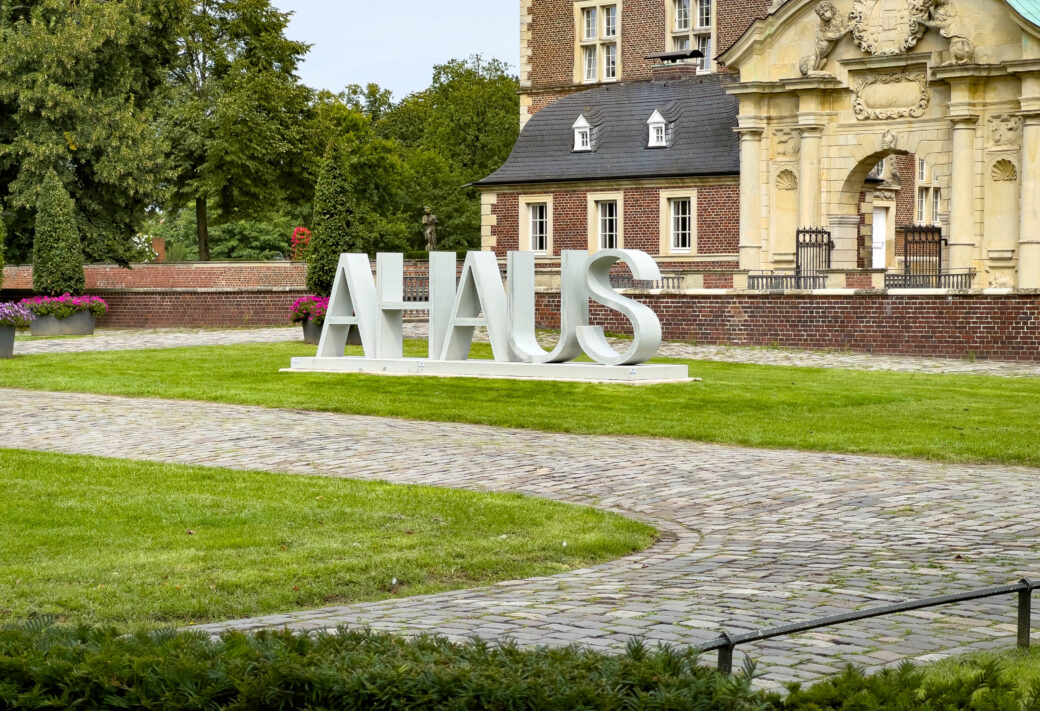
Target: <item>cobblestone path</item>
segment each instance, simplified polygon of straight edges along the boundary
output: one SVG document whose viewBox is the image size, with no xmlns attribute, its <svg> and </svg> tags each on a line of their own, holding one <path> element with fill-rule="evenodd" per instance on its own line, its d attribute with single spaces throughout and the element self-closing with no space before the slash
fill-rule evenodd
<svg viewBox="0 0 1040 711">
<path fill-rule="evenodd" d="M 623 560 L 557 576 L 504 583 L 473 590 L 292 613 L 206 626 L 210 630 L 275 626 L 310 629 L 346 624 L 404 633 L 437 632 L 453 637 L 511 638 L 525 644 L 581 644 L 617 651 L 632 637 L 684 645 L 713 639 L 720 629 L 749 630 L 921 596 L 953 592 L 1040 575 L 1040 471 L 1023 468 L 956 465 L 857 456 L 744 449 L 660 439 L 594 437 L 201 403 L 0 390 L 4 418 L 0 446 L 173 462 L 491 490 L 507 490 L 620 511 L 658 526 L 662 539 L 648 550 Z M 908 658 L 928 660 L 967 649 L 1014 645 L 1014 601 L 1009 597 L 866 621 L 747 646 L 769 684 L 827 674 L 849 661 L 873 668 Z"/>
<path fill-rule="evenodd" d="M 27 355 L 47 353 L 71 353 L 78 352 L 135 350 L 203 346 L 230 345 L 248 343 L 263 343 L 293 341 L 302 341 L 302 331 L 298 326 L 294 328 L 283 327 L 232 329 L 98 329 L 93 336 L 68 338 L 30 339 L 20 339 L 16 342 L 15 351 L 17 355 Z"/>
<path fill-rule="evenodd" d="M 775 348 L 759 348 L 724 346 L 700 346 L 676 342 L 666 342 L 660 347 L 659 356 L 739 363 L 880 371 L 913 372 L 943 374 L 973 374 L 1012 377 L 1040 377 L 1040 363 L 991 361 L 976 361 L 877 355 L 847 352 L 822 352 Z M 99 330 L 96 336 L 85 338 L 30 340 L 19 340 L 16 346 L 17 354 L 25 354 L 124 350 L 292 341 L 302 341 L 299 327 L 247 329 L 203 329 Z M 426 323 L 405 323 L 405 338 L 427 338 L 428 329 Z M 539 337 L 547 347 L 556 340 L 550 333 Z M 479 329 L 475 340 L 487 340 L 483 329 Z"/>
</svg>

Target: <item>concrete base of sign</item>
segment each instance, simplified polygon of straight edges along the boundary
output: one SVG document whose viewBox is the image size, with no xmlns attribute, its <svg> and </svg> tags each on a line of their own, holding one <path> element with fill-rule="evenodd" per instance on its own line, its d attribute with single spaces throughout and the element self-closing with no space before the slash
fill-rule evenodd
<svg viewBox="0 0 1040 711">
<path fill-rule="evenodd" d="M 447 377 L 463 377 L 646 384 L 672 382 L 691 382 L 687 366 L 668 364 L 616 366 L 576 362 L 552 364 L 501 362 L 490 360 L 443 361 L 410 358 L 398 359 L 372 359 L 357 357 L 320 358 L 316 357 L 292 357 L 292 367 L 280 372 L 341 373 L 357 373 L 387 375 L 425 375 Z"/>
</svg>

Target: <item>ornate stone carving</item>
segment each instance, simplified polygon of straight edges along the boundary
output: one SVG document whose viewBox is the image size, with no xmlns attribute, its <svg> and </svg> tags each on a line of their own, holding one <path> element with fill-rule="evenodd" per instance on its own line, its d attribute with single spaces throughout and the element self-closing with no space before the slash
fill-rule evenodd
<svg viewBox="0 0 1040 711">
<path fill-rule="evenodd" d="M 951 64 L 965 64 L 974 60 L 975 47 L 973 43 L 968 39 L 959 19 L 954 0 L 918 0 L 919 6 L 919 24 L 939 30 L 941 35 L 950 40 Z"/>
<path fill-rule="evenodd" d="M 827 57 L 833 49 L 836 43 L 851 31 L 848 18 L 840 16 L 831 0 L 820 0 L 815 9 L 820 21 L 816 34 L 816 44 L 813 54 L 803 57 L 799 64 L 799 70 L 804 77 L 822 71 L 826 65 Z"/>
<path fill-rule="evenodd" d="M 897 198 L 897 193 L 893 191 L 889 190 L 876 190 L 874 193 L 874 201 L 895 201 Z"/>
<path fill-rule="evenodd" d="M 924 115 L 930 105 L 930 96 L 925 73 L 897 73 L 868 75 L 859 79 L 856 85 L 853 111 L 859 120 L 888 120 L 904 118 L 918 118 Z"/>
<path fill-rule="evenodd" d="M 1019 148 L 1021 141 L 1022 119 L 1018 116 L 1006 114 L 990 117 L 988 122 L 990 138 L 990 147 L 995 150 L 1003 150 Z"/>
<path fill-rule="evenodd" d="M 864 52 L 876 56 L 896 55 L 910 51 L 930 28 L 938 29 L 942 36 L 950 40 L 951 63 L 968 63 L 974 59 L 974 45 L 967 37 L 959 20 L 954 0 L 853 0 L 853 8 L 849 17 L 849 28 L 856 43 Z"/>
<path fill-rule="evenodd" d="M 882 134 L 881 145 L 882 150 L 891 150 L 895 148 L 897 144 L 897 136 L 892 130 L 887 130 Z"/>
<path fill-rule="evenodd" d="M 792 158 L 797 157 L 800 152 L 801 144 L 801 135 L 797 128 L 779 128 L 774 132 L 776 143 L 776 148 L 775 153 L 778 158 Z"/>
<path fill-rule="evenodd" d="M 1018 180 L 1018 171 L 1014 164 L 1009 159 L 1001 159 L 992 166 L 991 173 L 991 177 L 994 182 L 1014 182 Z"/>
<path fill-rule="evenodd" d="M 853 39 L 864 52 L 876 56 L 884 56 L 900 54 L 912 49 L 929 28 L 920 21 L 928 15 L 927 6 L 929 0 L 853 0 L 853 8 L 850 14 L 850 27 Z"/>
<path fill-rule="evenodd" d="M 777 190 L 786 191 L 793 191 L 798 189 L 798 182 L 796 177 L 792 171 L 786 169 L 777 174 L 775 184 Z"/>
</svg>

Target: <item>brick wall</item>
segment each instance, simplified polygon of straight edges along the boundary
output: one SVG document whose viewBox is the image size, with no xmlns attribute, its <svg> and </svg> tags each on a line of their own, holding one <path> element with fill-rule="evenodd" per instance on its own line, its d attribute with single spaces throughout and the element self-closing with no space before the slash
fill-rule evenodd
<svg viewBox="0 0 1040 711">
<path fill-rule="evenodd" d="M 1019 361 L 1040 361 L 1040 295 L 889 296 L 884 294 L 847 296 L 757 295 L 642 295 L 637 298 L 655 310 L 661 319 L 665 338 L 713 345 L 776 346 L 816 350 L 831 349 L 876 353 L 951 358 L 972 358 Z M 558 327 L 559 293 L 538 293 L 537 316 L 540 326 Z M 614 332 L 632 332 L 625 317 L 594 304 L 591 311 L 592 322 Z"/>
<path fill-rule="evenodd" d="M 521 54 L 524 59 L 521 90 L 530 100 L 530 107 L 525 109 L 530 116 L 562 96 L 587 86 L 574 83 L 575 43 L 574 0 L 526 0 L 521 5 Z M 637 81 L 651 79 L 653 63 L 645 58 L 649 55 L 669 50 L 668 41 L 666 3 L 673 0 L 624 0 L 622 7 L 620 47 L 622 81 Z M 770 0 L 716 0 L 716 45 L 712 54 L 717 54 L 727 49 L 741 36 L 754 20 L 767 15 Z"/>
<path fill-rule="evenodd" d="M 573 249 L 585 250 L 588 245 L 588 200 L 586 191 L 556 191 L 541 186 L 522 193 L 499 193 L 491 214 L 497 219 L 491 233 L 497 240 L 496 253 L 501 256 L 519 247 L 519 196 L 553 193 L 553 252 L 557 257 L 562 250 Z M 697 186 L 697 242 L 699 254 L 736 254 L 739 248 L 739 186 L 734 184 Z M 660 188 L 631 187 L 623 189 L 623 221 L 624 243 L 627 248 L 639 249 L 654 255 L 660 254 Z M 712 268 L 737 268 L 729 264 Z"/>
</svg>

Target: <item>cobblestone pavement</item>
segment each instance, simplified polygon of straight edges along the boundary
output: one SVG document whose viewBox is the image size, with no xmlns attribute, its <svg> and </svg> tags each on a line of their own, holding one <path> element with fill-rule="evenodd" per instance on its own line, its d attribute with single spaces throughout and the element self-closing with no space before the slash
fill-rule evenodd
<svg viewBox="0 0 1040 711">
<path fill-rule="evenodd" d="M 98 329 L 93 336 L 86 337 L 31 339 L 19 339 L 16 343 L 16 354 L 23 355 L 50 353 L 65 353 L 95 351 L 112 351 L 242 344 L 293 341 L 302 341 L 302 330 L 298 327 L 281 327 L 228 329 Z"/>
<path fill-rule="evenodd" d="M 659 356 L 740 363 L 881 371 L 915 372 L 943 374 L 974 374 L 1013 377 L 1040 377 L 1040 363 L 991 361 L 977 361 L 876 355 L 847 352 L 823 352 L 776 348 L 761 348 L 722 346 L 702 346 L 667 341 L 660 347 Z M 298 327 L 243 329 L 167 329 L 133 330 L 99 329 L 95 336 L 86 338 L 19 340 L 16 347 L 19 354 L 105 351 L 295 341 L 303 340 Z M 427 323 L 405 323 L 404 332 L 406 338 L 426 338 L 428 333 Z M 548 347 L 556 337 L 544 332 L 538 338 Z M 474 340 L 487 341 L 486 333 L 479 329 Z M 613 339 L 620 350 L 624 347 L 618 339 Z"/>
<path fill-rule="evenodd" d="M 921 596 L 948 593 L 1040 575 L 1040 471 L 1013 467 L 952 465 L 859 456 L 747 449 L 651 438 L 594 437 L 202 403 L 0 390 L 4 419 L 0 446 L 228 467 L 491 490 L 506 490 L 611 509 L 655 524 L 661 540 L 646 551 L 615 562 L 551 577 L 508 582 L 478 589 L 285 614 L 205 626 L 209 630 L 279 626 L 308 630 L 346 624 L 404 633 L 438 632 L 456 639 L 476 635 L 493 640 L 511 638 L 525 644 L 580 644 L 617 651 L 632 637 L 683 645 L 713 639 L 720 629 L 744 631 Z M 908 658 L 931 660 L 959 650 L 1013 646 L 1015 611 L 1010 597 L 870 620 L 747 646 L 769 684 L 827 674 L 849 661 L 873 668 Z"/>
</svg>

